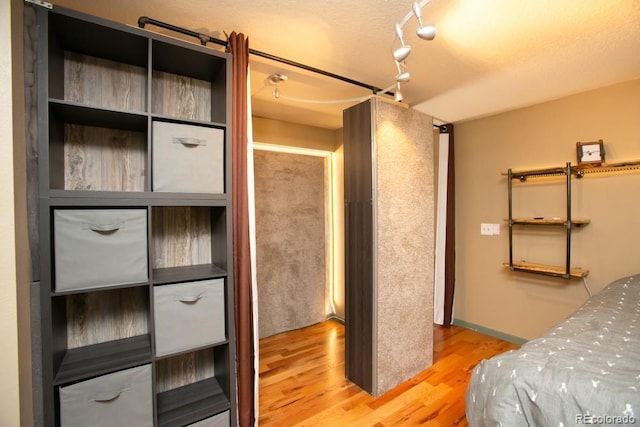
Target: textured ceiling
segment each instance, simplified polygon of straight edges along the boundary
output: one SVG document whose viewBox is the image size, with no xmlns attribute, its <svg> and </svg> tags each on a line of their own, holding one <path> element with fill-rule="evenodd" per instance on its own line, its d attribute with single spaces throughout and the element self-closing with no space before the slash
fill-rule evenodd
<svg viewBox="0 0 640 427">
<path fill-rule="evenodd" d="M 412 80 L 401 87 L 405 103 L 444 122 L 457 122 L 501 112 L 640 77 L 640 0 L 433 0 L 422 8 L 424 22 L 436 24 L 438 32 L 435 41 L 422 41 L 415 36 L 416 21 L 412 18 L 404 28 L 406 43 L 413 47 L 407 62 Z M 89 2 L 85 0 L 54 0 L 55 4 L 132 25 L 142 15 L 222 39 L 232 31 L 242 32 L 249 37 L 250 48 L 356 80 L 380 88 L 386 88 L 393 84 L 396 72 L 391 53 L 398 44 L 393 27 L 411 11 L 412 0 L 326 0 L 322 2 L 295 0 L 182 0 L 178 2 L 157 0 L 118 0 Z M 372 91 L 328 77 L 251 55 L 252 107 L 255 115 L 334 129 L 341 127 L 343 109 L 358 101 L 325 103 L 329 101 L 357 98 L 370 95 Z M 280 85 L 281 98 L 274 99 L 272 85 L 265 82 L 271 73 L 285 73 L 289 79 Z M 159 28 L 148 26 L 149 30 L 175 35 Z"/>
</svg>

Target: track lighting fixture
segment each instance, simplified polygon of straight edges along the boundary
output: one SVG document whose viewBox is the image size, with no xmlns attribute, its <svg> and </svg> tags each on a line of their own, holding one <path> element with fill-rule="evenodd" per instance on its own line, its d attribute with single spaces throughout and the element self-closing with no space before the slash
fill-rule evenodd
<svg viewBox="0 0 640 427">
<path fill-rule="evenodd" d="M 395 100 L 399 102 L 404 99 L 400 90 L 400 83 L 408 82 L 410 78 L 410 74 L 406 66 L 405 61 L 411 52 L 411 46 L 406 44 L 404 38 L 403 28 L 414 15 L 418 23 L 418 27 L 416 31 L 417 36 L 421 39 L 430 41 L 434 39 L 436 34 L 436 27 L 432 24 L 423 24 L 421 8 L 431 1 L 429 0 L 423 0 L 419 2 L 415 0 L 412 5 L 412 9 L 400 22 L 395 25 L 395 36 L 400 42 L 400 46 L 393 50 L 393 55 L 396 67 L 398 72 L 396 76 L 396 87 Z"/>
<path fill-rule="evenodd" d="M 395 29 L 397 38 L 400 40 L 401 46 L 394 50 L 393 55 L 397 62 L 402 62 L 407 58 L 411 51 L 411 46 L 405 44 L 403 35 L 403 31 L 400 25 L 396 23 Z"/>
<path fill-rule="evenodd" d="M 435 25 L 432 24 L 428 25 L 424 25 L 422 21 L 422 17 L 421 10 L 419 3 L 417 1 L 413 3 L 413 13 L 417 20 L 419 25 L 416 31 L 418 37 L 425 40 L 429 40 L 429 41 L 434 39 L 436 34 L 436 30 Z"/>
</svg>

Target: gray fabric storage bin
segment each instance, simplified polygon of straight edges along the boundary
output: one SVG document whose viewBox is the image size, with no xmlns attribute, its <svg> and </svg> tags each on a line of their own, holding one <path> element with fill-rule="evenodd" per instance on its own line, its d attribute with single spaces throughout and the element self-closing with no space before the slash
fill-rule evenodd
<svg viewBox="0 0 640 427">
<path fill-rule="evenodd" d="M 213 279 L 200 281 L 158 286 L 153 287 L 154 301 L 155 340 L 156 355 L 161 356 L 215 343 L 226 340 L 225 321 L 224 279 Z"/>
<path fill-rule="evenodd" d="M 68 386 L 59 388 L 61 427 L 112 426 L 153 426 L 153 406 L 151 365 L 144 365 L 99 377 Z"/>
<path fill-rule="evenodd" d="M 219 194 L 224 193 L 224 130 L 199 126 L 154 121 L 153 126 L 152 171 L 153 191 L 162 192 L 213 193 Z"/>
<path fill-rule="evenodd" d="M 97 288 L 112 285 L 144 282 L 148 280 L 147 233 L 147 209 L 115 209 L 85 210 L 55 209 L 54 214 L 54 239 L 55 287 L 56 291 Z"/>
<path fill-rule="evenodd" d="M 224 411 L 226 412 L 221 413 L 209 418 L 200 421 L 189 425 L 189 427 L 230 427 L 230 418 L 229 411 Z"/>
</svg>

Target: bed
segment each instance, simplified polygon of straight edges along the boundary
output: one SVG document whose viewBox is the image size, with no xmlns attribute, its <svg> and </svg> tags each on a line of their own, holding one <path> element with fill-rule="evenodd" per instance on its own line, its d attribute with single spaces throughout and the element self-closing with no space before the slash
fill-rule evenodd
<svg viewBox="0 0 640 427">
<path fill-rule="evenodd" d="M 466 416 L 471 427 L 494 426 L 514 427 L 519 426 L 562 427 L 581 425 L 640 425 L 640 274 L 618 279 L 593 296 L 571 316 L 538 338 L 528 342 L 519 349 L 510 351 L 480 362 L 473 371 L 466 394 Z"/>
</svg>

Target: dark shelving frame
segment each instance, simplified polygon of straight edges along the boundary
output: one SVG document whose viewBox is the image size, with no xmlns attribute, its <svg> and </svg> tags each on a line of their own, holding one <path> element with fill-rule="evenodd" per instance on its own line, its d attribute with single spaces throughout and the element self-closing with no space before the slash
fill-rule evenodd
<svg viewBox="0 0 640 427">
<path fill-rule="evenodd" d="M 154 355 L 153 290 L 155 286 L 217 278 L 224 278 L 227 340 L 192 349 L 183 354 L 204 350 L 212 351 L 215 376 L 159 393 L 153 384 L 155 425 L 186 425 L 229 410 L 231 423 L 235 426 L 236 398 L 234 306 L 233 301 L 231 196 L 231 58 L 230 54 L 142 29 L 113 22 L 55 6 L 50 9 L 34 5 L 24 5 L 35 9 L 38 31 L 37 56 L 38 166 L 38 217 L 41 338 L 41 381 L 43 425 L 60 426 L 58 388 L 132 367 L 148 364 L 153 366 L 167 358 Z M 148 281 L 80 290 L 56 291 L 53 216 L 55 209 L 113 209 L 134 207 L 147 210 L 147 228 Z M 152 125 L 155 120 L 224 130 L 224 194 L 152 192 Z M 86 190 L 65 190 L 64 151 L 66 125 L 102 128 L 120 132 L 142 134 L 145 141 L 143 188 L 134 191 Z M 137 307 L 146 317 L 147 330 L 144 334 L 73 348 L 67 346 L 67 299 L 90 292 L 100 296 L 132 289 L 139 289 L 144 296 L 144 306 Z M 116 107 L 66 100 L 64 92 L 64 57 L 66 52 L 114 62 L 125 67 L 145 70 L 142 109 Z M 155 210 L 173 207 L 199 207 L 207 210 L 210 219 L 211 263 L 155 269 L 152 258 L 153 218 Z M 198 79 L 210 83 L 211 119 L 180 117 L 153 109 L 155 72 L 176 74 L 181 78 Z"/>
</svg>

